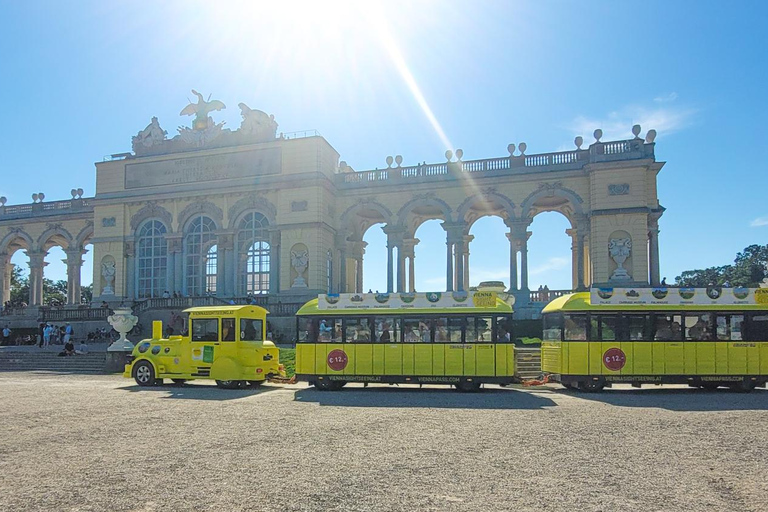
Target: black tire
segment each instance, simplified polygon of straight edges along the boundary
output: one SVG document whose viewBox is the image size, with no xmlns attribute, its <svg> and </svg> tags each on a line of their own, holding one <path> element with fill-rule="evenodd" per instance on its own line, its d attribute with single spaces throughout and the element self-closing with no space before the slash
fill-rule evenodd
<svg viewBox="0 0 768 512">
<path fill-rule="evenodd" d="M 730 388 L 735 391 L 743 393 L 748 393 L 752 391 L 756 386 L 756 382 L 750 378 L 746 377 L 740 381 L 731 384 Z"/>
<path fill-rule="evenodd" d="M 589 379 L 578 383 L 578 389 L 581 391 L 590 393 L 597 392 L 601 392 L 605 386 L 605 382 L 602 378 L 598 380 Z"/>
<path fill-rule="evenodd" d="M 457 390 L 461 392 L 468 393 L 475 393 L 480 391 L 481 387 L 481 383 L 478 381 L 460 381 L 456 386 Z"/>
<path fill-rule="evenodd" d="M 226 389 L 239 389 L 243 381 L 231 380 L 216 380 L 216 384 L 219 388 Z"/>
<path fill-rule="evenodd" d="M 156 381 L 155 372 L 152 364 L 147 361 L 140 361 L 134 365 L 132 373 L 136 383 L 140 386 L 149 386 L 156 385 Z"/>
<path fill-rule="evenodd" d="M 329 389 L 331 391 L 339 391 L 347 384 L 344 382 L 335 381 L 330 383 L 331 385 Z"/>
<path fill-rule="evenodd" d="M 173 383 L 178 386 L 180 386 L 184 385 L 187 381 L 186 379 L 172 379 Z"/>
<path fill-rule="evenodd" d="M 317 380 L 313 382 L 313 384 L 316 390 L 321 391 L 327 391 L 332 390 L 333 386 L 332 382 L 326 379 L 321 379 L 323 380 Z"/>
<path fill-rule="evenodd" d="M 253 389 L 259 388 L 265 381 L 261 380 L 262 381 L 247 381 L 247 386 Z"/>
</svg>

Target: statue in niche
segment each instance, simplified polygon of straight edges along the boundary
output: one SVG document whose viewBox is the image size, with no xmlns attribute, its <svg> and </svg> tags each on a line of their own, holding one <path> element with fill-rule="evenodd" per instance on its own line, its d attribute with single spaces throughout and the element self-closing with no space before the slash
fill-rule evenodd
<svg viewBox="0 0 768 512">
<path fill-rule="evenodd" d="M 242 102 L 238 105 L 241 111 L 241 115 L 243 119 L 239 130 L 244 134 L 256 137 L 261 140 L 272 140 L 276 138 L 278 124 L 274 119 L 274 115 L 268 115 L 263 111 L 252 109 Z"/>
<path fill-rule="evenodd" d="M 146 147 L 151 147 L 162 143 L 167 137 L 167 132 L 160 127 L 157 117 L 152 117 L 151 122 L 148 126 L 132 138 L 132 142 L 133 150 L 136 151 L 137 147 L 141 146 Z"/>
<path fill-rule="evenodd" d="M 114 291 L 113 284 L 115 279 L 116 271 L 116 265 L 114 261 L 106 261 L 102 263 L 102 276 L 106 283 L 102 291 L 102 295 L 114 295 Z"/>
<path fill-rule="evenodd" d="M 612 259 L 616 262 L 617 268 L 613 273 L 610 278 L 611 281 L 628 281 L 632 279 L 628 272 L 623 266 L 624 262 L 628 259 L 631 253 L 632 244 L 630 238 L 621 238 L 619 239 L 611 239 L 609 242 L 609 253 Z"/>
<path fill-rule="evenodd" d="M 294 280 L 292 287 L 303 288 L 307 287 L 306 281 L 303 277 L 304 272 L 308 269 L 308 249 L 303 251 L 291 251 L 291 263 L 298 276 Z"/>
</svg>

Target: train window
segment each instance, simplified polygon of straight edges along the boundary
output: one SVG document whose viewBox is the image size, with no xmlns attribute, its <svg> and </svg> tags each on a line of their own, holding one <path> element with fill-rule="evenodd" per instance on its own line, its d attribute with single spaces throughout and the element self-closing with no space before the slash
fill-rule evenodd
<svg viewBox="0 0 768 512">
<path fill-rule="evenodd" d="M 497 337 L 496 341 L 500 343 L 508 343 L 513 342 L 514 338 L 512 319 L 510 316 L 500 316 L 496 318 L 496 327 Z"/>
<path fill-rule="evenodd" d="M 192 319 L 192 334 L 191 341 L 219 341 L 218 326 L 219 323 L 217 318 L 203 318 L 201 319 Z"/>
<path fill-rule="evenodd" d="M 669 315 L 657 314 L 652 317 L 651 331 L 651 338 L 655 341 L 680 341 L 682 338 L 682 315 Z"/>
<path fill-rule="evenodd" d="M 448 329 L 449 339 L 451 343 L 462 343 L 462 332 L 466 322 L 466 318 L 464 317 L 452 318 L 448 318 Z"/>
<path fill-rule="evenodd" d="M 722 341 L 738 341 L 742 340 L 742 327 L 744 319 L 744 315 L 717 315 L 715 318 L 715 329 L 716 339 Z"/>
<path fill-rule="evenodd" d="M 492 318 L 488 317 L 478 317 L 474 319 L 469 319 L 470 322 L 475 321 L 476 327 L 474 333 L 474 340 L 471 341 L 484 342 L 488 343 L 492 341 Z M 469 331 L 467 331 L 467 341 L 470 341 L 470 339 Z"/>
<path fill-rule="evenodd" d="M 598 339 L 601 341 L 615 341 L 621 337 L 618 335 L 619 329 L 619 316 L 609 316 L 601 315 L 598 317 L 600 320 L 600 335 L 599 339 L 594 337 L 590 339 Z"/>
<path fill-rule="evenodd" d="M 318 326 L 317 319 L 307 318 L 300 318 L 298 324 L 298 342 L 314 343 L 317 342 L 317 328 Z"/>
<path fill-rule="evenodd" d="M 428 343 L 432 341 L 430 322 L 428 319 L 418 318 L 405 318 L 403 321 L 403 341 L 413 343 Z"/>
<path fill-rule="evenodd" d="M 768 316 L 760 314 L 753 314 L 749 319 L 748 329 L 747 333 L 748 337 L 748 341 L 768 341 Z"/>
<path fill-rule="evenodd" d="M 252 319 L 242 318 L 240 321 L 240 333 L 242 341 L 262 341 L 263 327 L 263 322 L 259 319 Z"/>
<path fill-rule="evenodd" d="M 342 340 L 342 322 L 340 318 L 320 318 L 318 325 L 318 342 L 327 342 L 340 343 Z"/>
<path fill-rule="evenodd" d="M 625 315 L 627 334 L 630 341 L 641 341 L 645 339 L 646 316 L 642 315 Z"/>
<path fill-rule="evenodd" d="M 544 341 L 560 341 L 562 338 L 561 334 L 562 326 L 562 318 L 560 314 L 557 313 L 551 314 L 544 315 L 543 330 L 543 337 Z"/>
<path fill-rule="evenodd" d="M 564 315 L 564 340 L 572 340 L 579 341 L 587 339 L 587 319 L 586 315 Z"/>
<path fill-rule="evenodd" d="M 375 329 L 375 341 L 382 343 L 394 343 L 398 342 L 398 336 L 400 324 L 399 318 L 393 317 L 376 317 L 374 321 Z"/>
<path fill-rule="evenodd" d="M 443 317 L 444 318 L 437 318 L 435 321 L 435 341 L 439 343 L 441 342 L 444 343 L 450 341 L 448 330 L 448 319 Z"/>
<path fill-rule="evenodd" d="M 708 313 L 701 313 L 699 314 L 686 314 L 685 319 L 685 340 L 698 341 L 712 340 L 712 315 Z"/>
<path fill-rule="evenodd" d="M 235 318 L 222 318 L 221 322 L 222 326 L 222 335 L 221 337 L 222 341 L 235 341 Z"/>
<path fill-rule="evenodd" d="M 371 342 L 371 337 L 370 318 L 348 318 L 345 320 L 346 324 L 345 335 L 346 333 L 346 342 Z"/>
</svg>

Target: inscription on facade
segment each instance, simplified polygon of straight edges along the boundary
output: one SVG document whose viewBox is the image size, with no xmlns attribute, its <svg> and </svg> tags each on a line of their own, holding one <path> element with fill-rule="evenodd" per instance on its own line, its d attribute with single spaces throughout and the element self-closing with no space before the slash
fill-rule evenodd
<svg viewBox="0 0 768 512">
<path fill-rule="evenodd" d="M 115 227 L 116 225 L 116 218 L 114 217 L 104 217 L 106 218 L 102 218 L 102 227 Z"/>
<path fill-rule="evenodd" d="M 188 157 L 156 162 L 126 164 L 125 186 L 127 189 L 199 182 L 224 180 L 260 176 L 272 174 L 279 174 L 281 170 L 281 153 L 280 148 L 265 149 L 217 155 Z"/>
<path fill-rule="evenodd" d="M 629 193 L 630 185 L 626 183 L 622 184 L 609 184 L 608 189 L 609 195 L 628 195 Z"/>
</svg>

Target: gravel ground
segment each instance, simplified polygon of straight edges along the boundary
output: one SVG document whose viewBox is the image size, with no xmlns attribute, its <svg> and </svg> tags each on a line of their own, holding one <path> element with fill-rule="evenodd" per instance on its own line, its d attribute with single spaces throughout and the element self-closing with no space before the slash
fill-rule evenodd
<svg viewBox="0 0 768 512">
<path fill-rule="evenodd" d="M 141 389 L 119 376 L 83 376 L 30 373 L 1 373 L 0 386 L 0 501 L 4 510 L 122 510 L 161 511 L 210 510 L 536 510 L 768 510 L 768 391 L 739 394 L 724 391 L 711 393 L 679 387 L 611 390 L 599 395 L 578 395 L 553 386 L 533 390 L 490 388 L 477 395 L 460 394 L 444 388 L 349 387 L 338 393 L 320 393 L 303 385 L 286 386 L 270 385 L 257 390 L 220 390 L 207 383 Z"/>
</svg>

